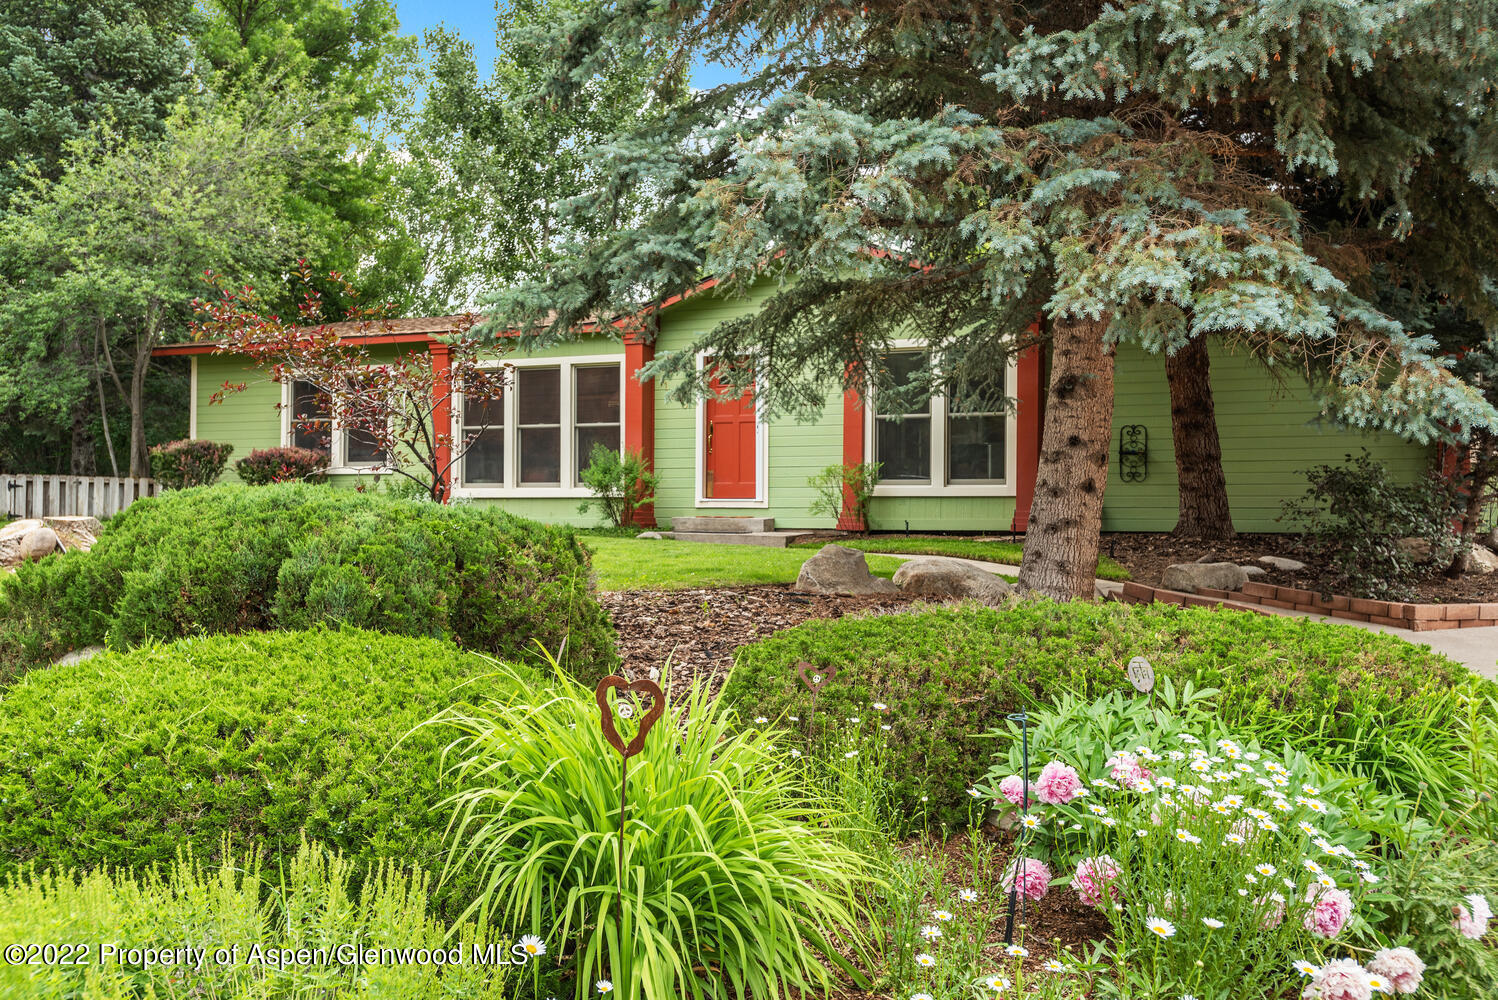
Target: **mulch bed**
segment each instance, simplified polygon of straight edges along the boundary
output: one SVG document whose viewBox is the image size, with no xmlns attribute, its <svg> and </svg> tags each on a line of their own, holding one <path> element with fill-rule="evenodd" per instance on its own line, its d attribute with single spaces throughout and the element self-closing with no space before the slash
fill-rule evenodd
<svg viewBox="0 0 1498 1000">
<path fill-rule="evenodd" d="M 814 618 L 836 619 L 851 614 L 888 614 L 907 609 L 919 600 L 900 594 L 837 596 L 794 591 L 789 585 L 756 586 L 663 591 L 626 591 L 599 594 L 600 600 L 613 619 L 627 677 L 645 677 L 653 666 L 661 671 L 663 687 L 669 670 L 671 681 L 683 687 L 694 678 L 707 677 L 713 690 L 719 686 L 732 665 L 737 648 Z"/>
<path fill-rule="evenodd" d="M 1268 572 L 1257 580 L 1266 583 L 1320 592 L 1333 592 L 1318 575 L 1315 559 L 1300 545 L 1298 535 L 1242 533 L 1233 541 L 1194 541 L 1177 539 L 1167 533 L 1113 533 L 1102 536 L 1102 550 L 1128 568 L 1133 580 L 1148 586 L 1159 586 L 1165 567 L 1171 564 L 1196 561 L 1206 556 L 1243 565 L 1260 565 Z M 1451 581 L 1436 570 L 1431 577 L 1415 585 L 1415 603 L 1454 603 L 1498 601 L 1498 573 L 1488 576 L 1466 575 Z M 1281 556 L 1305 562 L 1305 570 L 1295 572 L 1274 569 L 1257 561 L 1261 555 Z"/>
</svg>

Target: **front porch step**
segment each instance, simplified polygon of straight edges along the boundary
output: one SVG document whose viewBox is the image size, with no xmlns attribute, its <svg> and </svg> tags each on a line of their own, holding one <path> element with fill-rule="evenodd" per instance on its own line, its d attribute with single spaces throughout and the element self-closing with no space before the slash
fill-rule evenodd
<svg viewBox="0 0 1498 1000">
<path fill-rule="evenodd" d="M 770 517 L 732 516 L 682 516 L 671 518 L 671 528 L 673 532 L 724 534 L 729 533 L 760 533 L 774 531 L 774 519 Z"/>
<path fill-rule="evenodd" d="M 810 533 L 805 531 L 784 530 L 754 531 L 687 531 L 673 530 L 663 535 L 674 540 L 720 544 L 749 545 L 784 548 L 790 543 Z M 689 519 L 673 518 L 673 525 L 676 521 Z"/>
</svg>

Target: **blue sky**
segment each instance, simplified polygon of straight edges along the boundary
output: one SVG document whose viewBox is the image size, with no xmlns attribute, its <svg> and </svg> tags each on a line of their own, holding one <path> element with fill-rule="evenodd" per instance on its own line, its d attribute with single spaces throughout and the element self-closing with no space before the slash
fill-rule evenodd
<svg viewBox="0 0 1498 1000">
<path fill-rule="evenodd" d="M 403 34 L 420 35 L 426 29 L 443 23 L 473 45 L 481 80 L 488 77 L 495 53 L 495 10 L 492 0 L 394 0 Z M 691 81 L 694 86 L 705 89 L 740 78 L 736 72 L 717 65 L 694 64 Z"/>
</svg>

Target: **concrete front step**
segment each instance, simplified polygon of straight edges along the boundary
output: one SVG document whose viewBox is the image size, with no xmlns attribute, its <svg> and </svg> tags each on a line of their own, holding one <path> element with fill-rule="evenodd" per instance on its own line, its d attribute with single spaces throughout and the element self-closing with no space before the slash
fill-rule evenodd
<svg viewBox="0 0 1498 1000">
<path fill-rule="evenodd" d="M 718 544 L 749 545 L 784 548 L 790 543 L 810 533 L 803 531 L 782 530 L 778 531 L 706 532 L 673 530 L 665 535 L 675 540 Z"/>
<path fill-rule="evenodd" d="M 671 518 L 671 527 L 673 532 L 724 534 L 730 533 L 773 532 L 775 520 L 771 517 L 733 516 L 682 516 Z"/>
</svg>

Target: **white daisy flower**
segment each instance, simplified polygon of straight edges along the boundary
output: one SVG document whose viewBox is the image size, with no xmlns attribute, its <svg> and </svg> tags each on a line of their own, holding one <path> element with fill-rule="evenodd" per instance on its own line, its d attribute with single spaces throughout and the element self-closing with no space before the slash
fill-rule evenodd
<svg viewBox="0 0 1498 1000">
<path fill-rule="evenodd" d="M 1001 992 L 1009 989 L 1011 985 L 1010 981 L 1006 978 L 1002 976 L 990 976 L 985 982 L 986 987 L 995 992 Z"/>
<path fill-rule="evenodd" d="M 1278 869 L 1273 864 L 1265 862 L 1255 866 L 1255 870 L 1260 874 L 1266 877 L 1271 877 L 1277 873 Z"/>
<path fill-rule="evenodd" d="M 546 947 L 541 938 L 535 935 L 525 935 L 520 938 L 518 945 L 527 956 L 537 957 L 546 955 Z"/>
<path fill-rule="evenodd" d="M 1293 963 L 1293 968 L 1303 976 L 1309 977 L 1315 975 L 1320 971 L 1318 966 L 1305 960 L 1298 960 Z"/>
<path fill-rule="evenodd" d="M 978 898 L 977 892 L 970 888 L 964 888 L 959 893 L 959 898 L 965 902 L 976 902 Z"/>
<path fill-rule="evenodd" d="M 1376 974 L 1368 974 L 1365 980 L 1368 987 L 1377 992 L 1388 994 L 1393 992 L 1393 988 L 1388 980 Z"/>
<path fill-rule="evenodd" d="M 754 719 L 754 723 L 762 725 L 768 723 L 767 717 L 762 716 L 758 716 Z"/>
<path fill-rule="evenodd" d="M 1202 923 L 1210 929 L 1221 929 L 1224 925 L 1223 921 L 1213 918 L 1207 917 L 1202 919 Z"/>
<path fill-rule="evenodd" d="M 880 702 L 876 702 L 872 704 L 872 708 L 877 711 L 882 712 L 887 711 L 888 706 L 884 703 Z"/>
<path fill-rule="evenodd" d="M 920 935 L 928 941 L 934 941 L 942 936 L 942 930 L 934 925 L 925 925 L 920 930 Z"/>
<path fill-rule="evenodd" d="M 1025 814 L 1021 820 L 1021 824 L 1027 829 L 1037 829 L 1041 824 L 1041 818 L 1035 814 Z"/>
<path fill-rule="evenodd" d="M 982 797 L 980 792 L 976 787 L 971 787 L 967 790 L 967 794 L 974 799 Z"/>
<path fill-rule="evenodd" d="M 1173 936 L 1176 932 L 1176 928 L 1170 921 L 1157 917 L 1151 917 L 1146 920 L 1147 929 L 1158 936 L 1167 939 Z"/>
<path fill-rule="evenodd" d="M 935 958 L 931 955 L 927 953 L 920 953 L 915 956 L 915 963 L 923 968 L 931 968 L 935 966 L 936 962 Z"/>
<path fill-rule="evenodd" d="M 607 980 L 600 980 L 595 983 L 598 994 L 608 994 L 612 992 L 614 987 L 611 981 Z"/>
<path fill-rule="evenodd" d="M 950 911 L 942 910 L 933 910 L 932 917 L 939 922 L 948 922 L 952 920 L 954 915 Z"/>
<path fill-rule="evenodd" d="M 1048 971 L 1058 973 L 1065 972 L 1066 968 L 1065 964 L 1055 959 L 1051 959 L 1044 962 L 1044 968 Z"/>
<path fill-rule="evenodd" d="M 1023 946 L 1016 944 L 1012 944 L 1007 946 L 1005 950 L 1007 955 L 1011 957 L 1020 958 L 1028 957 L 1029 953 Z"/>
</svg>

